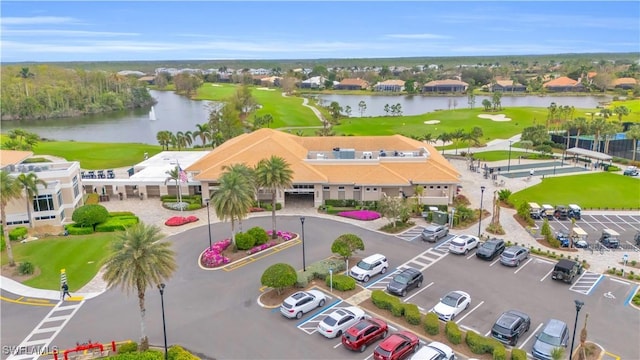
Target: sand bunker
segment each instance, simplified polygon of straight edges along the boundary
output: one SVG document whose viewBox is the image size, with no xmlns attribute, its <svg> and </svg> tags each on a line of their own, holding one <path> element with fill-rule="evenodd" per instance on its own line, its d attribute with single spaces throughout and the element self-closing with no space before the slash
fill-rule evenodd
<svg viewBox="0 0 640 360">
<path fill-rule="evenodd" d="M 504 114 L 490 115 L 492 114 L 481 114 L 477 117 L 484 119 L 489 119 L 493 121 L 500 122 L 507 122 L 512 120 L 511 118 L 507 118 Z"/>
<path fill-rule="evenodd" d="M 440 123 L 440 121 L 438 120 L 431 120 L 427 121 L 424 121 L 424 124 L 428 125 L 432 125 Z"/>
<path fill-rule="evenodd" d="M 258 87 L 260 88 L 256 88 L 256 90 L 271 91 L 275 91 L 275 89 L 268 88 L 264 87 Z"/>
<path fill-rule="evenodd" d="M 217 84 L 211 84 L 211 86 L 216 87 L 220 87 L 223 85 Z"/>
</svg>

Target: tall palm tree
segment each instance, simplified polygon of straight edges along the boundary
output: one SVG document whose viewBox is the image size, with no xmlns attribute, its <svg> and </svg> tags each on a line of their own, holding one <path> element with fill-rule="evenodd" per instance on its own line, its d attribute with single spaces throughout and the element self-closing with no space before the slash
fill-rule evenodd
<svg viewBox="0 0 640 360">
<path fill-rule="evenodd" d="M 204 147 L 209 139 L 211 139 L 211 129 L 209 123 L 204 123 L 202 124 L 196 124 L 197 131 L 196 129 L 193 133 L 194 138 L 195 137 L 199 137 L 202 143 L 203 147 Z"/>
<path fill-rule="evenodd" d="M 457 156 L 458 145 L 458 141 L 463 139 L 465 135 L 465 131 L 462 129 L 458 129 L 451 133 L 451 136 L 454 141 L 455 139 L 455 153 Z"/>
<path fill-rule="evenodd" d="M 211 197 L 213 206 L 217 216 L 221 221 L 230 220 L 231 224 L 231 236 L 232 242 L 235 247 L 235 221 L 246 217 L 253 203 L 254 196 L 253 187 L 251 181 L 239 171 L 230 171 L 228 170 L 221 175 L 220 180 L 219 188 Z"/>
<path fill-rule="evenodd" d="M 22 198 L 22 188 L 16 178 L 10 175 L 8 171 L 4 170 L 0 170 L 0 214 L 3 230 L 3 234 L 5 241 L 9 265 L 13 267 L 15 264 L 11 244 L 9 238 L 9 231 L 6 225 L 6 205 L 13 200 Z"/>
<path fill-rule="evenodd" d="M 26 97 L 29 97 L 28 86 L 26 80 L 34 77 L 35 75 L 31 73 L 29 68 L 27 67 L 22 67 L 21 70 L 18 75 L 23 79 L 23 83 L 24 85 Z"/>
<path fill-rule="evenodd" d="M 632 125 L 629 129 L 625 134 L 627 139 L 632 139 L 633 141 L 633 151 L 632 160 L 636 162 L 637 144 L 637 143 L 640 138 L 640 125 L 636 124 L 637 125 Z"/>
<path fill-rule="evenodd" d="M 243 163 L 235 163 L 237 164 L 225 165 L 222 168 L 223 171 L 234 172 L 239 174 L 243 176 L 249 183 L 251 187 L 253 195 L 253 200 L 257 200 L 257 192 L 258 188 L 255 176 L 255 170 Z M 239 226 L 241 232 L 242 230 L 242 217 L 239 220 Z"/>
<path fill-rule="evenodd" d="M 181 187 L 179 184 L 180 180 L 180 169 L 178 165 L 176 167 L 172 169 L 165 172 L 168 176 L 165 180 L 165 186 L 169 181 L 174 181 L 176 187 L 178 200 L 181 211 L 182 211 L 182 204 Z"/>
<path fill-rule="evenodd" d="M 169 131 L 163 130 L 164 131 L 159 131 L 156 136 L 156 138 L 161 146 L 163 150 L 169 150 L 169 145 L 171 141 L 172 135 L 173 134 Z"/>
<path fill-rule="evenodd" d="M 29 223 L 30 228 L 33 228 L 33 223 L 31 215 L 31 209 L 33 202 L 33 198 L 39 194 L 38 185 L 43 185 L 46 189 L 47 183 L 43 180 L 38 178 L 38 176 L 33 172 L 27 173 L 29 174 L 22 173 L 18 175 L 17 180 L 21 187 L 21 189 L 24 189 L 26 197 L 26 204 Z"/>
<path fill-rule="evenodd" d="M 574 121 L 570 120 L 563 122 L 562 125 L 563 129 L 566 130 L 566 142 L 565 149 L 568 149 L 570 144 L 570 136 L 571 130 L 575 129 L 575 125 Z"/>
<path fill-rule="evenodd" d="M 452 134 L 445 132 L 443 132 L 436 137 L 436 140 L 440 140 L 442 143 L 443 148 L 442 149 L 442 154 L 444 154 L 445 148 L 446 143 L 452 140 L 453 138 Z"/>
<path fill-rule="evenodd" d="M 600 149 L 599 143 L 602 131 L 603 131 L 606 126 L 607 122 L 604 118 L 599 117 L 594 120 L 594 121 L 590 123 L 590 129 L 594 134 L 593 152 L 594 151 L 599 151 Z"/>
<path fill-rule="evenodd" d="M 604 127 L 602 131 L 602 133 L 604 137 L 605 142 L 604 149 L 604 154 L 608 153 L 610 141 L 615 137 L 615 135 L 621 132 L 623 128 L 622 124 L 618 122 L 608 122 Z"/>
<path fill-rule="evenodd" d="M 587 119 L 583 117 L 578 117 L 573 120 L 573 123 L 574 127 L 577 131 L 576 138 L 574 147 L 578 147 L 578 143 L 579 139 L 581 133 L 584 132 L 588 131 L 588 126 Z"/>
<path fill-rule="evenodd" d="M 269 189 L 271 192 L 272 208 L 272 238 L 276 239 L 276 199 L 277 191 L 290 187 L 293 179 L 293 171 L 284 158 L 273 155 L 270 158 L 261 160 L 256 167 L 256 181 L 258 186 Z"/>
<path fill-rule="evenodd" d="M 146 350 L 148 346 L 148 339 L 145 332 L 145 293 L 146 289 L 160 284 L 167 281 L 173 274 L 177 267 L 175 259 L 175 253 L 171 248 L 171 242 L 160 242 L 163 236 L 158 226 L 139 223 L 118 234 L 117 239 L 113 246 L 114 251 L 107 260 L 103 277 L 109 288 L 119 286 L 128 293 L 133 290 L 137 293 L 141 319 L 141 329 L 140 350 Z"/>
</svg>

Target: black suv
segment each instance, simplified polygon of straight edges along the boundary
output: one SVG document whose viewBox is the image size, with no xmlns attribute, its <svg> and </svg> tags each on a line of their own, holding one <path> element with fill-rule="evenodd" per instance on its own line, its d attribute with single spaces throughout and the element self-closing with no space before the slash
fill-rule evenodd
<svg viewBox="0 0 640 360">
<path fill-rule="evenodd" d="M 487 260 L 491 260 L 502 253 L 505 248 L 505 244 L 504 240 L 495 238 L 486 241 L 480 245 L 476 251 L 476 257 Z"/>
<path fill-rule="evenodd" d="M 577 276 L 583 273 L 583 268 L 581 263 L 574 261 L 565 259 L 561 259 L 554 267 L 552 274 L 552 279 L 557 280 L 561 280 L 567 283 L 571 284 Z"/>
<path fill-rule="evenodd" d="M 405 296 L 409 290 L 420 287 L 423 281 L 423 274 L 419 270 L 412 268 L 408 268 L 403 270 L 399 274 L 395 275 L 387 286 L 387 291 L 396 295 Z"/>
<path fill-rule="evenodd" d="M 493 326 L 491 332 L 491 336 L 495 339 L 507 345 L 515 346 L 519 338 L 530 329 L 531 322 L 530 317 L 526 314 L 516 310 L 509 310 L 501 315 Z"/>
</svg>

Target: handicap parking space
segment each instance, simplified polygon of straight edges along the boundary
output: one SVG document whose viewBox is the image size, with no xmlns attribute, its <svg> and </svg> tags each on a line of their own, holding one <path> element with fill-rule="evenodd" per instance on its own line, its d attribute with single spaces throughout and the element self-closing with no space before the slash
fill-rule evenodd
<svg viewBox="0 0 640 360">
<path fill-rule="evenodd" d="M 596 287 L 599 283 L 604 277 L 603 275 L 598 273 L 592 272 L 587 270 L 582 273 L 573 283 L 569 288 L 570 291 L 574 291 L 585 295 L 589 295 Z"/>
<path fill-rule="evenodd" d="M 399 238 L 406 241 L 410 241 L 419 240 L 422 232 L 425 228 L 421 226 L 415 226 L 395 236 Z"/>
<path fill-rule="evenodd" d="M 618 305 L 627 306 L 635 293 L 638 286 L 637 284 L 618 279 L 616 278 L 604 277 L 595 290 L 592 292 L 593 300 L 608 305 Z"/>
</svg>

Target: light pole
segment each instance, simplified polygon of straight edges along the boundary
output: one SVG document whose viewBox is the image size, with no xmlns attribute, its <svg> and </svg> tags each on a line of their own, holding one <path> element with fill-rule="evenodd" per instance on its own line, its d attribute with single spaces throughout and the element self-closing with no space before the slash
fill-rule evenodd
<svg viewBox="0 0 640 360">
<path fill-rule="evenodd" d="M 212 249 L 212 239 L 211 232 L 210 213 L 210 209 L 209 211 L 210 205 L 210 199 L 208 198 L 206 199 L 205 200 L 207 209 L 208 229 L 209 251 L 210 250 Z"/>
<path fill-rule="evenodd" d="M 304 228 L 305 217 L 303 215 L 301 218 L 300 216 L 301 228 L 302 247 L 303 267 L 303 271 L 307 272 L 306 271 L 305 249 L 305 245 Z"/>
<path fill-rule="evenodd" d="M 511 171 L 510 170 L 511 151 L 512 147 L 512 142 L 514 141 L 510 140 L 509 139 L 509 144 L 508 161 L 508 165 L 507 172 Z"/>
<path fill-rule="evenodd" d="M 481 186 L 481 195 L 480 212 L 479 217 L 478 234 L 478 238 L 480 237 L 481 231 L 481 226 L 483 211 L 483 195 L 485 190 L 485 186 Z"/>
<path fill-rule="evenodd" d="M 570 349 L 569 360 L 572 360 L 574 345 L 577 325 L 579 312 L 584 304 L 585 303 L 579 300 L 574 300 L 576 309 L 576 315 L 574 324 L 574 328 L 572 340 Z"/>
<path fill-rule="evenodd" d="M 167 339 L 166 326 L 165 319 L 164 304 L 163 297 L 165 286 L 164 282 L 156 286 L 158 287 L 161 297 L 162 319 L 163 323 L 164 343 L 164 356 L 165 360 L 168 360 L 168 354 Z"/>
</svg>

